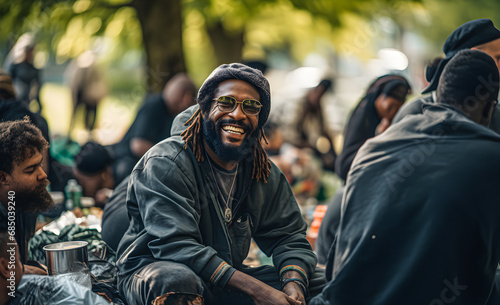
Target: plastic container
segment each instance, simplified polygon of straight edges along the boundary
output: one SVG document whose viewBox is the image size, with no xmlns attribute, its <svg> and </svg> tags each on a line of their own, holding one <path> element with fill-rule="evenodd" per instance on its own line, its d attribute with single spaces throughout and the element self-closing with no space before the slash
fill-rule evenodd
<svg viewBox="0 0 500 305">
<path fill-rule="evenodd" d="M 66 207 L 69 211 L 70 210 L 77 207 L 81 208 L 82 187 L 81 187 L 75 179 L 70 179 L 65 187 L 66 203 Z M 72 204 L 70 205 L 69 203 L 70 199 Z"/>
<path fill-rule="evenodd" d="M 328 206 L 326 205 L 317 205 L 315 209 L 313 215 L 314 219 L 311 224 L 307 234 L 306 237 L 309 242 L 314 250 L 315 246 L 315 242 L 317 238 L 322 220 L 324 217 L 326 213 Z"/>
</svg>

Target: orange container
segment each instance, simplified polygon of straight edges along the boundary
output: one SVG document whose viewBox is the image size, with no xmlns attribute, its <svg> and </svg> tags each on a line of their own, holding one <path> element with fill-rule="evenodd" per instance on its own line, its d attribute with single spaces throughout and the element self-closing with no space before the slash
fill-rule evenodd
<svg viewBox="0 0 500 305">
<path fill-rule="evenodd" d="M 314 251 L 315 240 L 316 241 L 319 231 L 320 226 L 323 218 L 326 213 L 327 209 L 327 205 L 317 205 L 313 214 L 314 218 L 308 230 L 308 232 L 306 236 L 307 239 L 310 243 Z"/>
</svg>

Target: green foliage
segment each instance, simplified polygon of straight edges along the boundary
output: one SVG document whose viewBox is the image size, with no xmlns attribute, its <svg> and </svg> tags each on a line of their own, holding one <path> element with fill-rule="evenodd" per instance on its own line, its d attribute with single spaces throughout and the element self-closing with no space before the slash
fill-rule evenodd
<svg viewBox="0 0 500 305">
<path fill-rule="evenodd" d="M 238 57 L 245 59 L 263 59 L 273 53 L 285 54 L 293 61 L 300 62 L 311 52 L 324 48 L 335 49 L 340 52 L 352 52 L 352 47 L 356 48 L 356 55 L 367 58 L 373 55 L 369 53 L 372 42 L 367 42 L 361 47 L 353 45 L 353 38 L 377 40 L 379 32 L 384 30 L 384 22 L 389 19 L 396 28 L 393 35 L 409 30 L 416 32 L 427 38 L 436 47 L 430 52 L 439 53 L 445 38 L 459 25 L 474 18 L 490 18 L 496 23 L 500 22 L 500 1 L 478 0 L 473 3 L 466 0 L 267 0 L 182 0 L 183 10 L 183 49 L 188 69 L 199 84 L 219 62 Z M 56 63 L 61 63 L 95 46 L 97 37 L 105 43 L 107 57 L 103 60 L 114 66 L 140 61 L 143 47 L 142 30 L 134 7 L 135 0 L 5 0 L 0 2 L 0 43 L 4 43 L 4 54 L 22 33 L 29 31 L 35 32 L 39 42 L 39 50 L 56 58 Z"/>
<path fill-rule="evenodd" d="M 130 1 L 120 1 L 64 0 L 37 0 L 33 1 L 21 0 L 14 1 L 5 1 L 0 4 L 0 25 L 2 29 L 0 33 L 0 41 L 8 42 L 10 48 L 20 35 L 25 32 L 32 32 L 37 36 L 38 46 L 38 51 L 49 51 L 57 56 L 57 62 L 62 64 L 66 59 L 75 57 L 88 49 L 92 49 L 95 43 L 95 37 L 106 37 L 114 40 L 115 48 L 115 55 L 122 56 L 126 53 L 120 51 L 141 47 L 141 32 L 133 9 L 122 6 Z"/>
<path fill-rule="evenodd" d="M 445 40 L 457 27 L 464 23 L 474 19 L 485 18 L 491 19 L 496 26 L 500 26 L 500 1 L 478 0 L 473 2 L 465 0 L 445 1 L 440 1 L 424 0 L 423 4 L 427 11 L 429 17 L 423 22 L 417 23 L 415 30 L 422 35 L 435 46 L 434 52 L 439 55 Z"/>
</svg>

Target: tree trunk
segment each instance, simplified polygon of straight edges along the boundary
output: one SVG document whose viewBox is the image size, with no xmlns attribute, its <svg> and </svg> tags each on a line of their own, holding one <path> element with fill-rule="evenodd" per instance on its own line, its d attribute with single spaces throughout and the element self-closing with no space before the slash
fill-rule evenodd
<svg viewBox="0 0 500 305">
<path fill-rule="evenodd" d="M 236 62 L 240 62 L 242 59 L 242 52 L 244 44 L 244 30 L 238 32 L 232 33 L 228 33 L 224 28 L 221 22 L 218 22 L 214 24 L 207 27 L 207 31 L 215 51 L 216 56 L 219 64 Z"/>
<path fill-rule="evenodd" d="M 161 91 L 168 80 L 177 73 L 186 71 L 183 52 L 182 37 L 182 13 L 181 0 L 135 0 L 131 4 L 136 10 L 142 31 L 143 41 L 147 62 L 144 85 L 146 86 L 147 92 L 156 92 Z"/>
</svg>

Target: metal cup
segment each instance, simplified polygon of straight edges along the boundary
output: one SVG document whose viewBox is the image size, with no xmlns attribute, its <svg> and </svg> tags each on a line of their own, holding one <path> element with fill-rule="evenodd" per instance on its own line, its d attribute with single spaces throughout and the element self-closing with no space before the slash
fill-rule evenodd
<svg viewBox="0 0 500 305">
<path fill-rule="evenodd" d="M 46 259 L 49 275 L 55 275 L 76 272 L 82 272 L 82 270 L 88 270 L 88 256 L 87 247 L 88 243 L 84 241 L 70 241 L 68 242 L 64 242 L 56 243 L 44 246 L 43 249 L 46 254 Z"/>
</svg>

